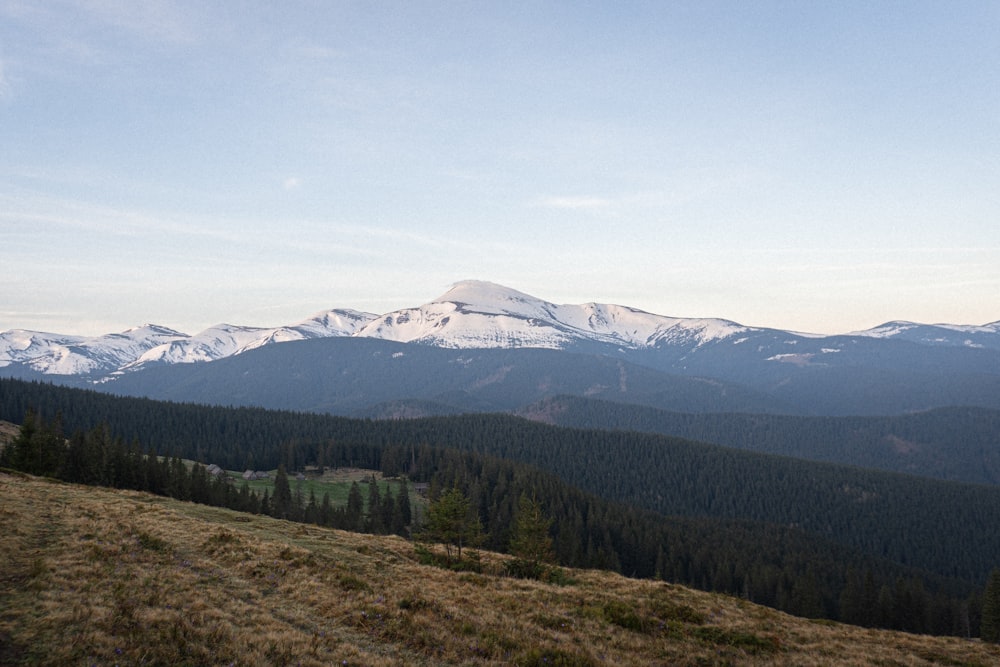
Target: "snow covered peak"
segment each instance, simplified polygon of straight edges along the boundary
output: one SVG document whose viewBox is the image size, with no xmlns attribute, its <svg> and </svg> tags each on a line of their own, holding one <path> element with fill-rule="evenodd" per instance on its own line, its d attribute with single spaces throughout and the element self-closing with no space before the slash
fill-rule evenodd
<svg viewBox="0 0 1000 667">
<path fill-rule="evenodd" d="M 149 323 L 145 323 L 137 327 L 133 327 L 126 330 L 119 335 L 135 339 L 143 339 L 152 336 L 184 337 L 188 335 L 164 326 Z"/>
<path fill-rule="evenodd" d="M 41 373 L 57 375 L 83 375 L 112 371 L 136 358 L 151 348 L 186 336 L 171 329 L 155 325 L 145 325 L 120 332 L 94 337 L 79 336 L 20 330 L 13 330 L 0 333 L 0 367 L 19 364 Z"/>
<path fill-rule="evenodd" d="M 554 305 L 511 288 L 487 281 L 473 280 L 464 280 L 456 283 L 444 294 L 429 304 L 455 304 L 460 310 L 490 314 L 513 314 L 521 316 L 545 316 Z"/>
<path fill-rule="evenodd" d="M 336 309 L 322 312 L 293 325 L 270 328 L 238 326 L 229 324 L 215 325 L 195 335 L 171 341 L 150 349 L 122 369 L 133 370 L 149 363 L 194 363 L 210 361 L 238 354 L 267 345 L 307 339 L 353 335 L 366 324 L 375 319 L 377 315 L 346 309 Z"/>
<path fill-rule="evenodd" d="M 362 312 L 350 309 L 334 309 L 321 312 L 291 327 L 304 333 L 308 337 L 349 336 L 354 334 L 367 324 L 379 316 L 375 314 Z"/>
<path fill-rule="evenodd" d="M 445 347 L 472 348 L 519 347 L 564 348 L 586 341 L 634 348 L 655 346 L 663 343 L 699 345 L 743 331 L 745 327 L 722 320 L 669 318 L 618 305 L 590 303 L 581 305 L 558 305 L 507 287 L 484 281 L 468 280 L 457 283 L 442 296 L 422 306 L 395 311 L 374 320 L 355 335 L 406 342 L 420 342 Z"/>
</svg>

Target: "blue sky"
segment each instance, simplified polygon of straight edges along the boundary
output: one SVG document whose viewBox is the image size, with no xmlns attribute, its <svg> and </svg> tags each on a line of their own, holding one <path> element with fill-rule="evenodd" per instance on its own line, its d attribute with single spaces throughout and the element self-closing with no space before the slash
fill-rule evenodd
<svg viewBox="0 0 1000 667">
<path fill-rule="evenodd" d="M 831 334 L 866 328 L 894 319 L 979 325 L 1000 319 L 1000 8 L 997 2 L 755 2 L 547 3 L 34 1 L 0 0 L 0 326 L 97 335 L 153 321 L 191 334 L 219 322 L 268 326 L 291 323 L 333 306 L 380 312 L 427 302 L 466 277 L 494 281 L 558 303 L 611 302 L 678 317 L 722 317 L 746 324 Z"/>
</svg>

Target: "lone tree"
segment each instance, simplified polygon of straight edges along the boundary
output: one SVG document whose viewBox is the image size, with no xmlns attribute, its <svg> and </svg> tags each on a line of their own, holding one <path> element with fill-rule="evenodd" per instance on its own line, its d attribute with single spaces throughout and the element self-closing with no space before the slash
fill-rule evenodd
<svg viewBox="0 0 1000 667">
<path fill-rule="evenodd" d="M 284 465 L 280 464 L 277 470 L 274 486 L 274 493 L 271 500 L 273 514 L 276 518 L 287 519 L 293 519 L 293 500 L 287 474 Z"/>
<path fill-rule="evenodd" d="M 513 575 L 529 578 L 541 578 L 543 566 L 554 561 L 553 542 L 549 533 L 553 520 L 545 516 L 536 500 L 522 493 L 519 499 L 518 508 L 510 544 L 510 551 L 517 559 L 509 569 Z"/>
<path fill-rule="evenodd" d="M 981 638 L 985 641 L 1000 643 L 1000 568 L 994 568 L 990 574 L 983 598 L 981 622 Z"/>
<path fill-rule="evenodd" d="M 474 517 L 470 511 L 470 502 L 458 488 L 454 487 L 440 495 L 438 499 L 428 506 L 426 518 L 426 534 L 431 540 L 445 544 L 448 561 L 451 562 L 453 546 L 457 551 L 457 560 L 461 560 L 463 546 L 470 546 L 475 544 L 481 533 L 481 525 L 478 517 Z"/>
</svg>

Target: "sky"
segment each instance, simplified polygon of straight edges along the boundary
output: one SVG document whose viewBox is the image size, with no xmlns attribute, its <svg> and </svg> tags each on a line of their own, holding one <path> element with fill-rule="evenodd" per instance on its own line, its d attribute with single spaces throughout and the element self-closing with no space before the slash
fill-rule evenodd
<svg viewBox="0 0 1000 667">
<path fill-rule="evenodd" d="M 555 303 L 616 303 L 674 317 L 720 317 L 744 324 L 816 333 L 846 333 L 898 319 L 930 323 L 981 324 L 1000 320 L 1000 2 L 901 2 L 451 2 L 0 0 L 0 328 L 97 335 L 152 322 L 192 334 L 218 323 L 277 327 L 335 307 L 382 313 L 431 301 L 465 278 L 496 282 Z"/>
</svg>

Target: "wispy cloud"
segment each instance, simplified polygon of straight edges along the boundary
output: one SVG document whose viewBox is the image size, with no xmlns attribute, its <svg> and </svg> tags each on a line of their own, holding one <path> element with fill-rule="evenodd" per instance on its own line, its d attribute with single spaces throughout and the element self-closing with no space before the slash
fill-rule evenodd
<svg viewBox="0 0 1000 667">
<path fill-rule="evenodd" d="M 172 247 L 190 260 L 197 259 L 191 252 L 192 247 L 204 247 L 209 255 L 224 248 L 245 253 L 274 253 L 282 251 L 295 253 L 303 258 L 324 255 L 352 256 L 362 258 L 382 258 L 395 254 L 399 248 L 440 252 L 473 253 L 478 247 L 473 241 L 444 235 L 418 233 L 408 229 L 353 223 L 340 220 L 299 219 L 268 220 L 248 218 L 230 218 L 186 212 L 111 206 L 81 200 L 55 197 L 19 188 L 0 193 L 0 240 L 50 233 L 61 236 L 69 232 L 87 235 L 89 239 L 107 242 L 117 238 L 124 243 L 144 244 L 161 252 L 171 252 Z M 291 177 L 284 182 L 285 189 L 297 187 L 297 179 Z M 294 232 L 275 236 L 275 228 Z"/>
</svg>

